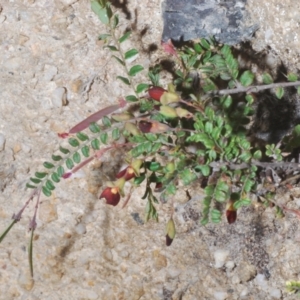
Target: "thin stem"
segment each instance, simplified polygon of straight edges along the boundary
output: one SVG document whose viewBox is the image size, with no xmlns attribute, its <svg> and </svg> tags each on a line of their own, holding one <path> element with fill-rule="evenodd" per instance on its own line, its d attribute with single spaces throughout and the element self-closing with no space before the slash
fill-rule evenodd
<svg viewBox="0 0 300 300">
<path fill-rule="evenodd" d="M 216 91 L 212 91 L 211 94 L 218 95 L 226 95 L 244 92 L 249 93 L 253 92 L 256 93 L 263 90 L 275 88 L 279 87 L 283 87 L 300 86 L 300 81 L 295 81 L 295 82 L 275 83 L 270 84 L 266 85 L 256 86 L 240 87 L 233 89 L 225 89 Z"/>
</svg>

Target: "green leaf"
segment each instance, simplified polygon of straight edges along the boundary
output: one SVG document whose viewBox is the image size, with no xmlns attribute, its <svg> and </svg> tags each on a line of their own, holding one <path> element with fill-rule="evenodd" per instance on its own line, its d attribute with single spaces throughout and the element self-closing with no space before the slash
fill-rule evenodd
<svg viewBox="0 0 300 300">
<path fill-rule="evenodd" d="M 260 160 L 262 156 L 262 152 L 259 150 L 258 150 L 254 152 L 253 157 L 254 159 L 259 160 Z"/>
<path fill-rule="evenodd" d="M 248 71 L 244 71 L 240 78 L 240 81 L 243 86 L 250 86 L 253 82 L 254 78 L 254 74 L 251 71 L 247 70 Z"/>
<path fill-rule="evenodd" d="M 206 196 L 211 196 L 213 195 L 215 190 L 215 186 L 213 185 L 209 185 L 205 187 L 204 191 Z"/>
<path fill-rule="evenodd" d="M 65 172 L 64 173 L 64 168 L 61 166 L 60 165 L 57 169 L 57 173 L 59 177 L 63 177 L 62 176 Z"/>
<path fill-rule="evenodd" d="M 147 167 L 149 170 L 154 172 L 160 169 L 161 169 L 161 167 L 160 163 L 156 162 L 149 162 L 151 163 L 147 164 Z"/>
<path fill-rule="evenodd" d="M 215 196 L 216 201 L 220 202 L 221 203 L 225 202 L 227 199 L 227 193 L 223 192 L 225 191 L 219 190 L 215 190 L 214 196 Z"/>
<path fill-rule="evenodd" d="M 107 48 L 114 52 L 117 52 L 118 51 L 117 47 L 110 45 L 108 45 L 103 48 Z"/>
<path fill-rule="evenodd" d="M 79 141 L 75 138 L 69 138 L 68 143 L 69 141 L 69 144 L 73 147 L 78 147 L 80 145 Z"/>
<path fill-rule="evenodd" d="M 195 43 L 197 44 L 194 44 L 194 50 L 199 54 L 201 54 L 203 51 L 203 49 L 199 43 Z"/>
<path fill-rule="evenodd" d="M 220 211 L 216 209 L 212 209 L 210 213 L 211 215 L 211 219 L 213 223 L 219 223 L 221 220 L 222 215 Z"/>
<path fill-rule="evenodd" d="M 269 84 L 273 83 L 273 79 L 272 77 L 269 73 L 265 73 L 262 75 L 262 79 L 264 84 Z"/>
<path fill-rule="evenodd" d="M 248 151 L 246 151 L 242 153 L 239 157 L 242 161 L 247 162 L 252 158 L 252 156 L 250 152 Z"/>
<path fill-rule="evenodd" d="M 48 197 L 51 196 L 52 193 L 51 190 L 50 191 L 47 187 L 43 186 L 42 189 L 43 194 Z"/>
<path fill-rule="evenodd" d="M 131 31 L 127 31 L 123 36 L 118 39 L 118 40 L 120 44 L 127 40 L 130 35 L 131 35 Z"/>
<path fill-rule="evenodd" d="M 28 183 L 26 183 L 26 188 L 36 189 L 38 187 L 33 185 L 32 185 Z"/>
<path fill-rule="evenodd" d="M 133 76 L 131 77 L 135 76 L 135 75 L 145 69 L 144 68 L 144 67 L 140 65 L 136 65 L 132 67 L 131 67 L 128 74 L 130 75 L 128 76 Z"/>
<path fill-rule="evenodd" d="M 53 161 L 58 161 L 62 160 L 62 157 L 59 155 L 52 155 L 52 157 L 51 157 Z"/>
<path fill-rule="evenodd" d="M 127 52 L 125 52 L 124 56 L 126 60 L 130 59 L 138 54 L 138 50 L 134 49 L 132 49 L 128 50 Z"/>
<path fill-rule="evenodd" d="M 77 164 L 79 164 L 81 160 L 81 157 L 79 153 L 77 152 L 76 151 L 73 155 L 73 161 Z"/>
<path fill-rule="evenodd" d="M 129 95 L 125 97 L 125 100 L 129 102 L 137 102 L 138 100 L 136 96 L 132 95 Z"/>
<path fill-rule="evenodd" d="M 90 149 L 87 145 L 85 146 L 81 149 L 81 151 L 84 157 L 89 157 L 90 152 L 89 154 Z"/>
<path fill-rule="evenodd" d="M 210 49 L 210 45 L 206 39 L 202 38 L 200 42 L 201 45 L 204 49 L 209 50 Z"/>
<path fill-rule="evenodd" d="M 69 149 L 65 148 L 61 146 L 58 148 L 60 149 L 58 150 L 64 154 L 69 154 L 70 153 Z"/>
<path fill-rule="evenodd" d="M 205 131 L 206 133 L 211 134 L 213 129 L 213 124 L 212 123 L 208 121 L 208 122 L 205 123 Z"/>
<path fill-rule="evenodd" d="M 100 148 L 100 143 L 99 139 L 94 139 L 93 141 L 92 139 L 91 145 L 94 150 L 99 150 Z"/>
<path fill-rule="evenodd" d="M 36 177 L 40 179 L 42 179 L 47 176 L 48 173 L 44 172 L 37 172 L 35 173 L 35 177 Z"/>
<path fill-rule="evenodd" d="M 97 123 L 93 122 L 89 125 L 90 132 L 91 131 L 93 133 L 99 133 L 100 131 L 100 127 Z"/>
<path fill-rule="evenodd" d="M 46 162 L 44 162 L 43 165 L 46 169 L 50 169 L 55 167 L 52 163 Z"/>
<path fill-rule="evenodd" d="M 113 140 L 118 140 L 120 137 L 120 133 L 119 128 L 114 128 L 112 132 L 112 136 Z"/>
<path fill-rule="evenodd" d="M 119 22 L 119 18 L 117 14 L 115 14 L 113 18 L 112 24 L 112 28 L 114 29 L 118 26 Z"/>
<path fill-rule="evenodd" d="M 277 89 L 276 87 L 275 94 L 278 99 L 281 99 L 283 97 L 284 93 L 284 89 L 282 87 L 278 87 Z"/>
<path fill-rule="evenodd" d="M 74 163 L 73 163 L 72 159 L 68 158 L 65 163 L 68 169 L 70 169 L 70 170 L 74 167 Z"/>
<path fill-rule="evenodd" d="M 221 102 L 223 107 L 225 108 L 229 108 L 232 104 L 232 98 L 229 94 L 228 96 L 225 96 L 221 98 Z"/>
<path fill-rule="evenodd" d="M 205 93 L 216 90 L 218 89 L 214 82 L 210 79 L 209 78 L 205 78 L 204 81 L 204 85 L 202 87 Z"/>
<path fill-rule="evenodd" d="M 250 180 L 251 179 L 246 179 L 246 181 L 244 183 L 244 190 L 247 194 L 248 193 L 251 191 L 253 184 L 254 186 L 254 181 Z"/>
<path fill-rule="evenodd" d="M 100 34 L 98 38 L 100 40 L 105 40 L 112 35 L 108 34 Z"/>
<path fill-rule="evenodd" d="M 105 131 L 104 133 L 101 133 L 100 138 L 100 139 L 103 144 L 107 144 L 108 139 L 108 135 Z"/>
<path fill-rule="evenodd" d="M 206 165 L 199 165 L 195 167 L 196 172 L 197 171 L 201 171 L 202 175 L 205 176 L 205 177 L 210 175 L 210 166 Z"/>
<path fill-rule="evenodd" d="M 105 115 L 102 119 L 102 124 L 106 127 L 111 127 L 111 122 L 110 118 L 109 118 L 106 116 Z"/>
<path fill-rule="evenodd" d="M 156 141 L 158 138 L 159 137 L 155 134 L 151 133 L 146 133 L 145 135 L 146 139 L 152 142 Z"/>
<path fill-rule="evenodd" d="M 85 133 L 79 132 L 77 133 L 76 134 L 77 138 L 81 141 L 87 141 L 89 138 Z"/>
<path fill-rule="evenodd" d="M 152 148 L 152 152 L 155 153 L 161 148 L 162 144 L 160 143 L 154 143 Z"/>
<path fill-rule="evenodd" d="M 248 104 L 251 105 L 254 103 L 254 97 L 250 94 L 248 94 L 248 96 L 247 94 L 245 98 Z"/>
<path fill-rule="evenodd" d="M 96 0 L 92 0 L 91 3 L 91 7 L 93 11 L 98 17 L 103 24 L 108 24 L 109 22 L 109 18 L 107 8 L 105 5 L 104 7 L 100 5 L 100 3 Z"/>
<path fill-rule="evenodd" d="M 60 182 L 60 177 L 55 171 L 51 176 L 52 181 L 56 183 Z"/>
<path fill-rule="evenodd" d="M 49 189 L 51 191 L 55 189 L 55 187 L 51 180 L 47 180 L 45 185 L 47 189 Z"/>
<path fill-rule="evenodd" d="M 38 184 L 42 181 L 41 180 L 36 178 L 32 178 L 32 176 L 30 179 L 33 183 Z"/>
<path fill-rule="evenodd" d="M 112 55 L 112 57 L 113 57 L 123 66 L 125 66 L 124 60 L 123 62 L 119 57 L 115 56 L 117 55 Z"/>
<path fill-rule="evenodd" d="M 142 83 L 140 84 L 136 87 L 136 93 L 138 94 L 148 89 L 149 88 L 149 84 Z"/>
<path fill-rule="evenodd" d="M 297 81 L 298 80 L 298 76 L 297 75 L 293 73 L 289 73 L 287 76 L 288 81 L 293 82 Z"/>
<path fill-rule="evenodd" d="M 130 82 L 128 78 L 121 76 L 117 76 L 116 78 L 120 80 L 127 85 L 130 85 Z"/>
</svg>

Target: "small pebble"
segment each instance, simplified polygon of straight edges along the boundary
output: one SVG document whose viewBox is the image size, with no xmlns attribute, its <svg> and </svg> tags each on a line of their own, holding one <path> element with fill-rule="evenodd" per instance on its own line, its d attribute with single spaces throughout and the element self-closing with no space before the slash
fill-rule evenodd
<svg viewBox="0 0 300 300">
<path fill-rule="evenodd" d="M 270 286 L 269 290 L 270 292 L 270 296 L 274 299 L 281 299 L 282 295 L 281 290 L 276 288 L 271 288 Z"/>
<path fill-rule="evenodd" d="M 53 93 L 52 102 L 55 107 L 61 107 L 66 105 L 67 103 L 67 96 L 66 89 L 64 87 L 60 87 L 56 89 L 55 90 Z"/>
<path fill-rule="evenodd" d="M 223 300 L 227 299 L 228 295 L 226 292 L 214 292 L 214 299 L 219 300 Z"/>
<path fill-rule="evenodd" d="M 54 67 L 56 66 L 46 64 L 44 67 L 44 73 L 43 80 L 46 81 L 51 81 L 57 73 L 57 67 Z"/>
<path fill-rule="evenodd" d="M 75 230 L 78 234 L 82 235 L 80 234 L 85 234 L 86 232 L 86 228 L 85 224 L 81 223 L 80 223 L 75 226 Z"/>
<path fill-rule="evenodd" d="M 222 268 L 224 265 L 226 260 L 229 255 L 229 251 L 224 249 L 219 249 L 217 250 L 216 250 L 214 254 L 215 262 L 215 268 Z"/>
</svg>

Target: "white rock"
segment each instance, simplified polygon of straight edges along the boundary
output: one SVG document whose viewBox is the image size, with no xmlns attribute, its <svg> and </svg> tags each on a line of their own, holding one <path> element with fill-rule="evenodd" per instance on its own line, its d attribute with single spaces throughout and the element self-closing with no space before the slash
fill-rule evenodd
<svg viewBox="0 0 300 300">
<path fill-rule="evenodd" d="M 86 228 L 85 224 L 81 223 L 77 224 L 75 227 L 75 231 L 79 234 L 85 234 L 86 232 Z"/>
<path fill-rule="evenodd" d="M 261 274 L 257 274 L 257 277 L 256 275 L 255 280 L 258 286 L 259 285 L 263 290 L 267 290 L 268 288 L 268 283 L 265 277 L 265 275 Z"/>
<path fill-rule="evenodd" d="M 214 299 L 219 300 L 223 300 L 227 299 L 228 295 L 226 292 L 214 292 Z"/>
<path fill-rule="evenodd" d="M 226 262 L 225 266 L 227 270 L 231 271 L 235 266 L 235 265 L 234 261 L 230 261 Z"/>
<path fill-rule="evenodd" d="M 5 136 L 1 133 L 0 134 L 0 151 L 4 150 L 6 140 Z"/>
<path fill-rule="evenodd" d="M 222 268 L 224 265 L 226 260 L 229 255 L 229 251 L 224 249 L 219 249 L 217 250 L 216 250 L 214 254 L 215 264 L 215 268 Z"/>
<path fill-rule="evenodd" d="M 240 296 L 242 299 L 246 299 L 247 295 L 248 297 L 249 292 L 248 288 L 244 288 L 240 294 Z"/>
<path fill-rule="evenodd" d="M 43 80 L 46 81 L 51 81 L 55 75 L 56 75 L 58 70 L 57 71 L 57 67 L 54 67 L 56 66 L 46 64 L 44 67 L 44 73 Z"/>
<path fill-rule="evenodd" d="M 56 91 L 53 92 L 52 101 L 53 105 L 58 108 L 64 106 L 62 105 L 66 105 L 67 99 L 66 101 L 67 97 L 66 89 L 64 87 L 60 87 L 54 90 Z"/>
<path fill-rule="evenodd" d="M 270 287 L 269 290 L 270 296 L 275 299 L 281 299 L 282 295 L 282 293 L 280 289 Z"/>
</svg>

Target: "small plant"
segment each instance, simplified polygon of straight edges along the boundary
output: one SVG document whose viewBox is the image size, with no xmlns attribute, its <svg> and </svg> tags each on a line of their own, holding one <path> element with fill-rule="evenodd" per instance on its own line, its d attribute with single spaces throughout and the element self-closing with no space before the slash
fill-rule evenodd
<svg viewBox="0 0 300 300">
<path fill-rule="evenodd" d="M 286 288 L 289 293 L 299 294 L 300 290 L 300 282 L 298 281 L 290 281 L 286 282 Z"/>
<path fill-rule="evenodd" d="M 174 61 L 176 68 L 174 81 L 164 87 L 160 86 L 159 66 L 148 69 L 148 82 L 136 83 L 136 75 L 144 70 L 143 66 L 131 62 L 139 52 L 133 48 L 123 52 L 122 44 L 132 35 L 130 31 L 117 35 L 119 17 L 113 10 L 108 0 L 91 0 L 93 10 L 107 27 L 108 32 L 98 36 L 111 52 L 112 56 L 124 69 L 124 74 L 117 76 L 120 82 L 132 87 L 132 93 L 119 100 L 117 104 L 102 109 L 81 122 L 59 136 L 63 141 L 49 161 L 43 163 L 43 169 L 35 173 L 29 180 L 26 187 L 33 190 L 19 213 L 13 215 L 11 225 L 0 235 L 0 243 L 10 230 L 21 218 L 26 207 L 35 199 L 35 211 L 29 225 L 31 233 L 29 252 L 30 269 L 33 277 L 32 249 L 33 243 L 33 234 L 36 227 L 36 217 L 41 195 L 50 196 L 60 180 L 68 178 L 92 161 L 117 148 L 123 149 L 127 166 L 115 176 L 115 180 L 107 183 L 99 197 L 114 206 L 118 205 L 122 197 L 126 198 L 123 206 L 127 204 L 134 188 L 143 185 L 145 191 L 142 199 L 147 199 L 145 210 L 145 219 L 158 221 L 157 202 L 165 203 L 176 193 L 179 181 L 187 186 L 196 181 L 204 188 L 204 194 L 201 224 L 205 225 L 210 221 L 218 224 L 225 214 L 230 225 L 236 221 L 238 209 L 251 203 L 250 196 L 251 192 L 255 193 L 257 186 L 261 179 L 258 170 L 292 164 L 284 161 L 283 150 L 299 147 L 289 137 L 283 144 L 260 146 L 250 142 L 247 136 L 247 127 L 254 113 L 255 92 L 276 87 L 277 102 L 283 95 L 284 91 L 283 87 L 300 85 L 296 75 L 290 73 L 287 77 L 290 82 L 278 84 L 274 82 L 269 74 L 264 74 L 263 79 L 266 85 L 254 86 L 255 74 L 248 70 L 240 71 L 238 61 L 233 55 L 230 46 L 219 44 L 212 39 L 208 40 L 204 39 L 178 50 L 169 42 L 161 45 Z M 174 221 L 171 214 L 166 226 L 166 245 L 171 245 L 176 233 Z M 200 86 L 195 85 L 195 77 L 190 75 L 196 72 L 200 77 Z M 130 182 L 132 187 L 126 195 L 124 189 L 125 182 Z M 299 135 L 297 127 L 291 135 Z M 243 93 L 243 96 L 233 97 L 238 93 Z"/>
</svg>

